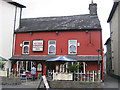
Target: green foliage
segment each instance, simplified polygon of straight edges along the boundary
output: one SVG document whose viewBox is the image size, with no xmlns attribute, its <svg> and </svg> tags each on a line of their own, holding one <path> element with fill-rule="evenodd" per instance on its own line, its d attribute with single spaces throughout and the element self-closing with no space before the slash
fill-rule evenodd
<svg viewBox="0 0 120 90">
<path fill-rule="evenodd" d="M 69 73 L 70 72 L 77 72 L 79 66 L 77 65 L 79 64 L 75 64 L 71 65 L 69 64 L 67 69 Z"/>
<path fill-rule="evenodd" d="M 0 68 L 3 69 L 4 67 L 5 62 L 4 64 L 4 62 L 0 62 Z"/>
</svg>

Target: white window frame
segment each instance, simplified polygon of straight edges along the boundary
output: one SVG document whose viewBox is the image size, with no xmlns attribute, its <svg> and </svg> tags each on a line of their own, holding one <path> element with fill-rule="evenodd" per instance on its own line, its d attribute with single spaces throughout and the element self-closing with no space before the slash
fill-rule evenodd
<svg viewBox="0 0 120 90">
<path fill-rule="evenodd" d="M 23 41 L 22 53 L 23 54 L 29 54 L 29 53 L 30 41 Z M 28 53 L 24 53 L 24 47 L 27 46 L 28 46 Z M 24 45 L 25 42 L 29 42 L 29 45 Z"/>
<path fill-rule="evenodd" d="M 43 67 L 42 69 L 42 64 L 40 63 L 38 63 L 37 67 L 37 71 L 42 71 Z"/>
<path fill-rule="evenodd" d="M 56 40 L 49 40 L 48 43 L 48 54 L 52 54 L 52 55 L 56 54 Z M 55 53 L 49 53 L 49 48 L 50 46 L 54 46 L 55 48 Z M 50 41 L 55 41 L 55 44 L 50 44 Z"/>
<path fill-rule="evenodd" d="M 72 40 L 68 40 L 68 54 L 77 54 L 77 40 L 75 40 L 76 42 L 76 44 L 70 44 L 70 41 Z M 76 47 L 76 53 L 70 53 L 70 47 L 71 45 L 75 45 Z"/>
</svg>

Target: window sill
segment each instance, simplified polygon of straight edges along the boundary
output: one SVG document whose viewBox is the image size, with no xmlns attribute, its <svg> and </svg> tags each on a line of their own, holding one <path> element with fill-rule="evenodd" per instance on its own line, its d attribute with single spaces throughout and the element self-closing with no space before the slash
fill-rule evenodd
<svg viewBox="0 0 120 90">
<path fill-rule="evenodd" d="M 77 56 L 77 54 L 67 54 L 70 56 Z"/>
<path fill-rule="evenodd" d="M 21 54 L 24 55 L 30 55 L 28 54 Z"/>
<path fill-rule="evenodd" d="M 47 54 L 51 56 L 56 56 L 56 54 Z"/>
</svg>

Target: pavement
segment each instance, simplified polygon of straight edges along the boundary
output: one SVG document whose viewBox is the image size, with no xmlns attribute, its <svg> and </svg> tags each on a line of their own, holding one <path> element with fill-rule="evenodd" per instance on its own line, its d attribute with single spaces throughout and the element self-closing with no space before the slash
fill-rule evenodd
<svg viewBox="0 0 120 90">
<path fill-rule="evenodd" d="M 104 83 L 103 84 L 103 88 L 105 88 L 118 89 L 119 87 L 119 90 L 120 90 L 120 80 L 119 80 L 108 75 L 105 75 Z"/>
<path fill-rule="evenodd" d="M 37 90 L 37 88 L 39 80 L 32 81 L 30 80 L 25 81 L 27 80 L 23 80 L 21 85 L 2 85 L 2 90 L 20 90 L 18 89 L 23 90 L 25 89 L 26 90 L 28 89 L 29 90 Z M 120 80 L 119 80 L 108 75 L 106 75 L 104 81 L 103 83 L 102 81 L 102 86 L 99 88 L 94 89 L 92 88 L 91 90 L 120 90 Z M 56 90 L 61 90 L 59 89 L 55 89 Z M 54 89 L 50 89 L 50 90 L 54 90 Z M 86 90 L 86 89 L 82 89 L 82 90 Z M 87 88 L 89 90 L 91 89 Z M 76 88 L 75 90 L 77 90 Z"/>
</svg>

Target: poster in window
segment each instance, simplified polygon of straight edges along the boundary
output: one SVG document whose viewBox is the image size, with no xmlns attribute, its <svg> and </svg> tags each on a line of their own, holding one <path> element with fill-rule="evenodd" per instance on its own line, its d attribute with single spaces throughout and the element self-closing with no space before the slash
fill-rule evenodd
<svg viewBox="0 0 120 90">
<path fill-rule="evenodd" d="M 37 66 L 37 71 L 42 71 L 42 64 L 39 63 Z"/>
<path fill-rule="evenodd" d="M 33 40 L 33 45 L 32 50 L 35 51 L 43 51 L 43 40 Z"/>
</svg>

